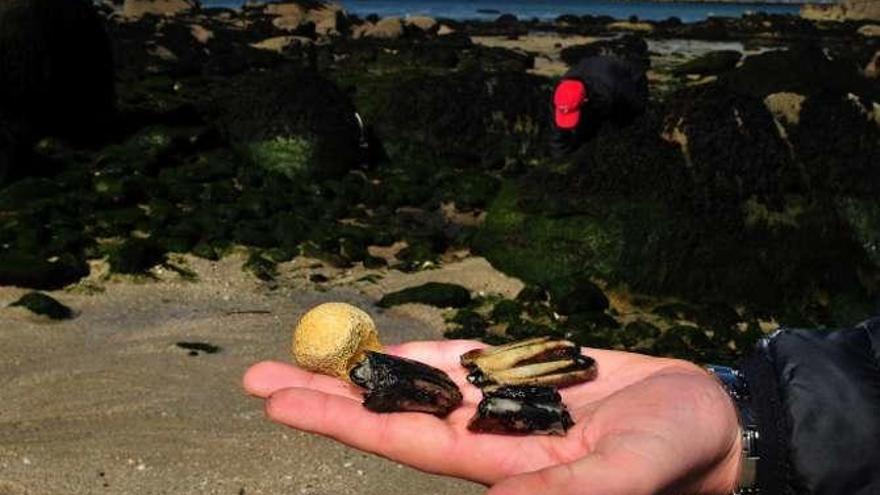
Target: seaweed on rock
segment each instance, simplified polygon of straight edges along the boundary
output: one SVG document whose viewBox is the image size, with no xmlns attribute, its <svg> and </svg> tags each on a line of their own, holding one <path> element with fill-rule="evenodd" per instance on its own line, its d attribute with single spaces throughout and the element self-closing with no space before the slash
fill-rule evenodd
<svg viewBox="0 0 880 495">
<path fill-rule="evenodd" d="M 310 71 L 278 69 L 270 72 L 246 74 L 234 79 L 220 91 L 214 111 L 219 125 L 228 139 L 244 150 L 246 156 L 259 166 L 278 171 L 290 177 L 305 176 L 319 179 L 339 178 L 361 163 L 361 133 L 351 100 L 330 81 Z"/>
</svg>

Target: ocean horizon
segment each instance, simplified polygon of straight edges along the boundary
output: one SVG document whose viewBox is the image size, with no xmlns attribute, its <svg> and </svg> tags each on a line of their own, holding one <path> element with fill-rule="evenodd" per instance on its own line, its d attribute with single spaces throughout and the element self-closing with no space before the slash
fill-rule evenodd
<svg viewBox="0 0 880 495">
<path fill-rule="evenodd" d="M 675 16 L 685 22 L 696 22 L 711 17 L 739 17 L 754 13 L 783 14 L 798 15 L 800 4 L 659 2 L 638 1 L 590 0 L 342 0 L 338 1 L 349 13 L 363 17 L 374 13 L 382 17 L 423 15 L 460 20 L 492 20 L 503 14 L 512 14 L 522 19 L 550 20 L 565 14 L 607 16 L 624 19 L 635 16 L 643 20 L 661 21 Z M 246 0 L 201 0 L 205 7 L 218 7 L 237 8 L 244 4 Z"/>
</svg>

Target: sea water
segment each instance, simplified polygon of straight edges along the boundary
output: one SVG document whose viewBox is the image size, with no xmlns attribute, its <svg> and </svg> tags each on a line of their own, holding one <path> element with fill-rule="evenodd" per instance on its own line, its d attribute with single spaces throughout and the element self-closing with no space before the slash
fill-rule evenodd
<svg viewBox="0 0 880 495">
<path fill-rule="evenodd" d="M 791 4 L 664 2 L 597 0 L 342 0 L 338 2 L 349 12 L 362 17 L 373 13 L 382 17 L 393 16 L 424 15 L 455 19 L 474 19 L 493 20 L 503 13 L 513 14 L 522 19 L 538 18 L 542 20 L 553 19 L 563 14 L 588 15 L 605 15 L 624 20 L 632 15 L 645 20 L 663 20 L 674 16 L 685 22 L 695 22 L 711 17 L 739 17 L 745 14 L 759 12 L 775 14 L 798 14 L 800 6 Z M 239 7 L 245 0 L 201 0 L 205 7 Z"/>
</svg>

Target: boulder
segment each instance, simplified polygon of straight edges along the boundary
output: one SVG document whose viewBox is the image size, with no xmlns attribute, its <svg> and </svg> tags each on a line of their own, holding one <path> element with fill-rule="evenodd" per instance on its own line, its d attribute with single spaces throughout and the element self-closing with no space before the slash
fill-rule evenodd
<svg viewBox="0 0 880 495">
<path fill-rule="evenodd" d="M 441 24 L 438 29 L 437 34 L 439 36 L 447 36 L 455 33 L 455 29 L 445 24 Z"/>
<path fill-rule="evenodd" d="M 607 56 L 616 57 L 629 62 L 646 71 L 650 66 L 650 61 L 647 44 L 642 37 L 635 35 L 626 35 L 615 39 L 603 40 L 567 47 L 560 52 L 560 57 L 567 65 L 572 66 L 576 64 L 583 58 L 595 56 Z"/>
<path fill-rule="evenodd" d="M 405 18 L 405 22 L 407 26 L 411 26 L 425 32 L 430 32 L 437 28 L 438 24 L 435 18 L 425 16 L 413 16 Z"/>
<path fill-rule="evenodd" d="M 21 122 L 35 134 L 58 134 L 67 137 L 94 139 L 97 129 L 112 115 L 115 103 L 113 62 L 109 42 L 101 21 L 94 8 L 88 0 L 5 0 L 0 3 L 0 114 Z"/>
<path fill-rule="evenodd" d="M 870 93 L 877 91 L 859 72 L 860 67 L 850 61 L 838 57 L 832 58 L 819 46 L 807 44 L 794 46 L 783 50 L 775 50 L 747 57 L 738 69 L 722 75 L 720 80 L 734 92 L 751 95 L 762 99 L 770 94 L 780 92 L 793 92 L 807 96 L 827 91 L 840 92 Z"/>
<path fill-rule="evenodd" d="M 503 70 L 488 73 L 478 54 L 472 54 L 472 63 L 481 67 L 439 75 L 428 74 L 402 78 L 395 74 L 367 79 L 358 84 L 356 96 L 357 104 L 367 122 L 371 122 L 392 163 L 412 173 L 427 174 L 424 179 L 414 179 L 418 188 L 437 178 L 436 169 L 442 166 L 473 169 L 494 169 L 540 156 L 546 149 L 550 93 L 552 89 L 552 81 L 526 73 Z"/>
<path fill-rule="evenodd" d="M 703 76 L 716 75 L 734 69 L 742 57 L 741 52 L 734 50 L 720 50 L 710 52 L 682 64 L 672 69 L 672 73 L 678 75 L 689 75 L 691 74 Z"/>
<path fill-rule="evenodd" d="M 61 320 L 73 318 L 74 314 L 73 310 L 50 296 L 40 292 L 29 292 L 14 302 L 10 304 L 10 307 L 23 307 L 37 315 L 46 317 L 53 320 Z"/>
<path fill-rule="evenodd" d="M 857 31 L 860 35 L 871 38 L 876 37 L 880 37 L 880 25 L 872 24 L 868 24 L 870 25 L 865 25 L 859 28 Z"/>
<path fill-rule="evenodd" d="M 880 188 L 880 128 L 865 115 L 871 100 L 826 89 L 786 95 L 787 81 L 777 86 L 766 81 L 767 96 L 744 95 L 722 81 L 682 90 L 625 129 L 606 127 L 568 160 L 568 169 L 557 164 L 540 165 L 520 179 L 508 179 L 492 204 L 471 248 L 499 269 L 528 283 L 551 288 L 575 274 L 626 286 L 632 292 L 682 297 L 702 304 L 716 300 L 775 317 L 782 324 L 843 322 L 862 311 L 869 311 L 875 277 L 880 276 L 880 265 L 876 264 L 876 210 L 871 199 Z M 851 198 L 844 216 L 838 210 L 839 198 Z M 785 127 L 787 139 L 780 134 L 775 114 Z M 830 301 L 822 294 L 834 294 Z"/>
<path fill-rule="evenodd" d="M 300 1 L 302 2 L 276 3 L 271 3 L 265 6 L 263 12 L 272 18 L 272 24 L 278 29 L 291 32 L 300 30 L 305 24 L 312 23 L 316 34 L 322 36 L 337 36 L 348 29 L 347 15 L 340 4 L 329 2 Z"/>
<path fill-rule="evenodd" d="M 355 116 L 355 109 L 349 97 L 330 81 L 310 71 L 280 68 L 272 71 L 248 73 L 227 82 L 215 97 L 215 111 L 218 124 L 225 135 L 254 165 L 292 177 L 339 178 L 359 164 L 361 132 Z"/>
<path fill-rule="evenodd" d="M 197 24 L 190 25 L 190 31 L 192 35 L 199 43 L 203 44 L 207 44 L 210 40 L 214 38 L 214 33 L 210 30 L 202 26 Z"/>
<path fill-rule="evenodd" d="M 801 16 L 806 19 L 821 21 L 876 20 L 880 20 L 880 4 L 875 0 L 843 0 L 839 3 L 835 4 L 807 4 L 802 7 L 801 12 Z"/>
<path fill-rule="evenodd" d="M 126 19 L 135 20 L 147 15 L 164 16 L 172 16 L 191 11 L 198 8 L 199 4 L 196 0 L 125 0 L 122 9 L 122 14 Z"/>
<path fill-rule="evenodd" d="M 401 19 L 397 17 L 390 17 L 382 19 L 375 23 L 367 23 L 358 27 L 353 34 L 355 38 L 363 37 L 363 38 L 386 39 L 397 39 L 404 35 L 404 25 Z"/>
<path fill-rule="evenodd" d="M 465 288 L 458 285 L 443 283 L 431 282 L 420 286 L 405 289 L 384 295 L 376 304 L 380 307 L 386 308 L 403 304 L 422 304 L 444 308 L 448 307 L 459 308 L 466 306 L 471 302 L 470 292 Z"/>
</svg>

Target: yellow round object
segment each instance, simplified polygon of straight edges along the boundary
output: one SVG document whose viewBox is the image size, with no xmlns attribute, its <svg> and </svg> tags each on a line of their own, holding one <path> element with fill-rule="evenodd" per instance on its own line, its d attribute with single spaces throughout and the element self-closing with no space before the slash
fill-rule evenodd
<svg viewBox="0 0 880 495">
<path fill-rule="evenodd" d="M 324 303 L 313 308 L 302 317 L 294 330 L 292 352 L 297 364 L 307 370 L 349 380 L 348 372 L 363 358 L 365 350 L 381 351 L 381 345 L 375 325 L 369 314 L 354 306 L 344 303 Z"/>
</svg>

